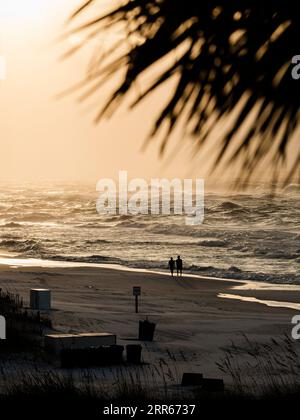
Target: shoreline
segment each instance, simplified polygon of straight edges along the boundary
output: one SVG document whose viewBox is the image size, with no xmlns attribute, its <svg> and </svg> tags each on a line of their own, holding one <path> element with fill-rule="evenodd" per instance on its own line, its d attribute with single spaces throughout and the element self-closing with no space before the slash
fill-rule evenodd
<svg viewBox="0 0 300 420">
<path fill-rule="evenodd" d="M 92 268 L 105 269 L 135 273 L 144 273 L 171 277 L 169 271 L 163 271 L 130 267 L 119 264 L 93 263 L 76 262 L 55 260 L 46 260 L 35 258 L 16 258 L 7 256 L 0 256 L 0 266 L 14 269 L 30 267 L 35 268 L 61 269 L 66 268 Z M 235 284 L 228 289 L 232 292 L 239 291 L 246 292 L 257 292 L 262 291 L 269 292 L 273 291 L 284 292 L 300 292 L 300 285 L 283 284 L 262 282 L 250 280 L 223 278 L 187 273 L 182 276 L 182 278 L 204 280 L 217 281 L 227 283 L 229 282 Z M 255 296 L 249 296 L 248 293 L 244 296 L 233 293 L 220 293 L 216 296 L 221 299 L 228 299 L 239 300 L 243 302 L 251 302 L 277 308 L 285 308 L 300 311 L 300 303 L 291 301 L 285 301 L 269 299 L 260 299 Z M 174 278 L 180 278 L 175 275 Z"/>
</svg>

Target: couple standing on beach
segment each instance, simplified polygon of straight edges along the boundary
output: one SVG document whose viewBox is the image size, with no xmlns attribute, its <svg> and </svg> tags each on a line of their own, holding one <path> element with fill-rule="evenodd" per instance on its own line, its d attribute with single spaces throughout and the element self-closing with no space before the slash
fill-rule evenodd
<svg viewBox="0 0 300 420">
<path fill-rule="evenodd" d="M 176 263 L 177 277 L 180 274 L 181 277 L 182 275 L 183 262 L 182 259 L 180 257 L 179 255 L 176 260 L 175 262 L 172 256 L 170 259 L 168 263 L 172 278 L 173 277 L 174 269 Z"/>
</svg>

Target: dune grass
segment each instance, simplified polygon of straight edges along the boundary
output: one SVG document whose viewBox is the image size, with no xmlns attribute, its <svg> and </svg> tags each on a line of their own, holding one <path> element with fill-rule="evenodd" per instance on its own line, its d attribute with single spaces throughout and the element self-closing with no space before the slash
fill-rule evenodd
<svg viewBox="0 0 300 420">
<path fill-rule="evenodd" d="M 21 352 L 33 347 L 38 343 L 45 331 L 52 328 L 52 323 L 50 318 L 44 315 L 41 315 L 39 311 L 35 311 L 25 308 L 23 300 L 19 295 L 0 289 L 0 314 L 5 317 L 6 323 L 6 340 L 0 340 L 0 351 L 14 351 Z"/>
</svg>

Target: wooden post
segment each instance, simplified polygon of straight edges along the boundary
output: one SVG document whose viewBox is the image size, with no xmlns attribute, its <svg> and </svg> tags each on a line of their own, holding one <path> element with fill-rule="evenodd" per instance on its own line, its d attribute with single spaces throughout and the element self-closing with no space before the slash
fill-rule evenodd
<svg viewBox="0 0 300 420">
<path fill-rule="evenodd" d="M 134 286 L 133 289 L 133 296 L 135 296 L 135 313 L 138 313 L 138 296 L 142 295 L 141 294 L 141 287 L 137 286 Z"/>
</svg>

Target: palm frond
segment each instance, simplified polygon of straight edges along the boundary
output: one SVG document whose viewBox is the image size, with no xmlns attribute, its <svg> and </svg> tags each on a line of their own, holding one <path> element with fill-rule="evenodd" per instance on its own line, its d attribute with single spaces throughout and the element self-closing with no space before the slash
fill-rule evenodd
<svg viewBox="0 0 300 420">
<path fill-rule="evenodd" d="M 298 128 L 300 96 L 299 91 L 300 83 L 291 78 L 291 58 L 300 51 L 300 7 L 295 0 L 203 0 L 198 2 L 194 0 L 126 0 L 108 13 L 99 15 L 75 28 L 74 32 L 87 32 L 87 37 L 102 35 L 106 32 L 113 33 L 126 32 L 117 47 L 102 59 L 100 50 L 96 66 L 87 76 L 87 96 L 96 92 L 102 84 L 101 80 L 108 80 L 123 68 L 124 77 L 98 115 L 97 121 L 115 109 L 130 92 L 138 79 L 143 81 L 143 76 L 157 64 L 164 63 L 155 79 L 148 86 L 142 83 L 143 91 L 135 100 L 134 105 L 173 78 L 176 82 L 172 97 L 163 104 L 155 122 L 151 136 L 155 136 L 163 125 L 167 125 L 166 135 L 162 142 L 161 154 L 179 120 L 194 137 L 196 152 L 201 153 L 203 146 L 211 136 L 212 129 L 225 118 L 235 115 L 231 127 L 220 131 L 220 147 L 215 156 L 215 167 L 225 160 L 229 167 L 238 161 L 247 179 L 251 178 L 256 169 L 269 158 L 275 172 L 284 166 L 288 172 L 287 181 L 299 173 L 300 151 L 298 142 L 293 145 L 292 154 L 289 150 L 293 136 Z M 72 21 L 93 5 L 96 14 L 96 1 L 86 1 L 72 16 Z M 251 122 L 248 116 L 254 114 Z"/>
</svg>

